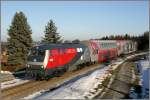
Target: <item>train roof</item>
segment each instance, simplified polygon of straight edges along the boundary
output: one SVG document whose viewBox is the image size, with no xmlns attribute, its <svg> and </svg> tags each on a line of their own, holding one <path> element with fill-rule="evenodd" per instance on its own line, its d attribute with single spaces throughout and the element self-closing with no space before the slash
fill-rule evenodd
<svg viewBox="0 0 150 100">
<path fill-rule="evenodd" d="M 115 43 L 117 41 L 115 40 L 96 40 L 97 42 L 106 43 Z"/>
<path fill-rule="evenodd" d="M 50 43 L 52 44 L 44 44 L 33 47 L 32 46 L 31 50 L 37 49 L 35 50 L 39 49 L 37 50 L 46 50 L 50 49 L 54 48 L 52 49 L 57 48 L 66 48 L 71 47 L 69 48 L 73 47 L 77 48 L 78 47 L 85 47 L 85 45 L 78 43 L 79 44 L 75 43 L 66 43 L 56 44 Z"/>
</svg>

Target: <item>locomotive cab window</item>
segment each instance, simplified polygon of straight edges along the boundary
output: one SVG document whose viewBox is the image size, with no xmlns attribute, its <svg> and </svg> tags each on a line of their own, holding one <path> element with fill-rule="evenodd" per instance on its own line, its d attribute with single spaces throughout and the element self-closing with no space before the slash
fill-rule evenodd
<svg viewBox="0 0 150 100">
<path fill-rule="evenodd" d="M 44 56 L 45 55 L 45 51 L 39 50 L 31 50 L 30 53 L 31 56 Z"/>
<path fill-rule="evenodd" d="M 38 51 L 38 55 L 40 56 L 44 56 L 45 55 L 45 51 L 40 51 L 42 50 Z"/>
<path fill-rule="evenodd" d="M 34 56 L 37 55 L 37 51 L 36 50 L 32 50 L 30 53 L 30 55 Z"/>
</svg>

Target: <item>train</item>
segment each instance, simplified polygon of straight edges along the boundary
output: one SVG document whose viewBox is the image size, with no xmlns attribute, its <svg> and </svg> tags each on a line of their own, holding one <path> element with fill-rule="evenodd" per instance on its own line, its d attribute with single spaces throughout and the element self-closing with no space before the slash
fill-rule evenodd
<svg viewBox="0 0 150 100">
<path fill-rule="evenodd" d="M 68 71 L 74 71 L 78 69 L 83 67 L 83 65 L 87 65 L 86 66 L 93 64 L 99 63 L 108 62 L 123 54 L 125 54 L 133 52 L 137 50 L 137 44 L 135 41 L 127 40 L 100 40 L 93 39 L 89 40 L 81 41 L 78 43 L 66 43 L 54 44 L 52 43 L 48 44 L 44 44 L 33 47 L 30 49 L 27 60 L 27 74 L 31 76 L 36 78 L 38 80 L 45 79 L 47 80 L 52 77 L 61 75 L 62 74 Z"/>
</svg>

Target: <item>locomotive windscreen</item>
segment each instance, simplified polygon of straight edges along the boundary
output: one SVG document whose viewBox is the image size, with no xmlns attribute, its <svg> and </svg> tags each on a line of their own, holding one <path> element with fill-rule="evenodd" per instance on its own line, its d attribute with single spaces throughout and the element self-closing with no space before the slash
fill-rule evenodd
<svg viewBox="0 0 150 100">
<path fill-rule="evenodd" d="M 31 50 L 29 54 L 31 56 L 44 56 L 45 55 L 45 51 L 39 50 Z"/>
<path fill-rule="evenodd" d="M 45 50 L 31 49 L 28 56 L 28 61 L 35 62 L 43 62 L 44 60 L 45 54 Z"/>
</svg>

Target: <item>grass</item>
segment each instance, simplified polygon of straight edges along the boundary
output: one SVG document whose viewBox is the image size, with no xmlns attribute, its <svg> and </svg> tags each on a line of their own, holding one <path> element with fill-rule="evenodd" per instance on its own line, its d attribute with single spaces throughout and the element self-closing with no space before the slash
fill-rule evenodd
<svg viewBox="0 0 150 100">
<path fill-rule="evenodd" d="M 105 80 L 101 82 L 103 83 L 98 85 L 98 89 L 101 88 L 103 88 L 100 94 L 106 91 L 107 87 L 107 86 L 109 83 L 113 75 L 116 77 L 117 76 L 119 71 L 121 68 L 122 64 L 120 65 L 114 70 L 109 70 L 109 72 L 111 75 L 112 76 L 108 76 L 104 79 Z"/>
</svg>

